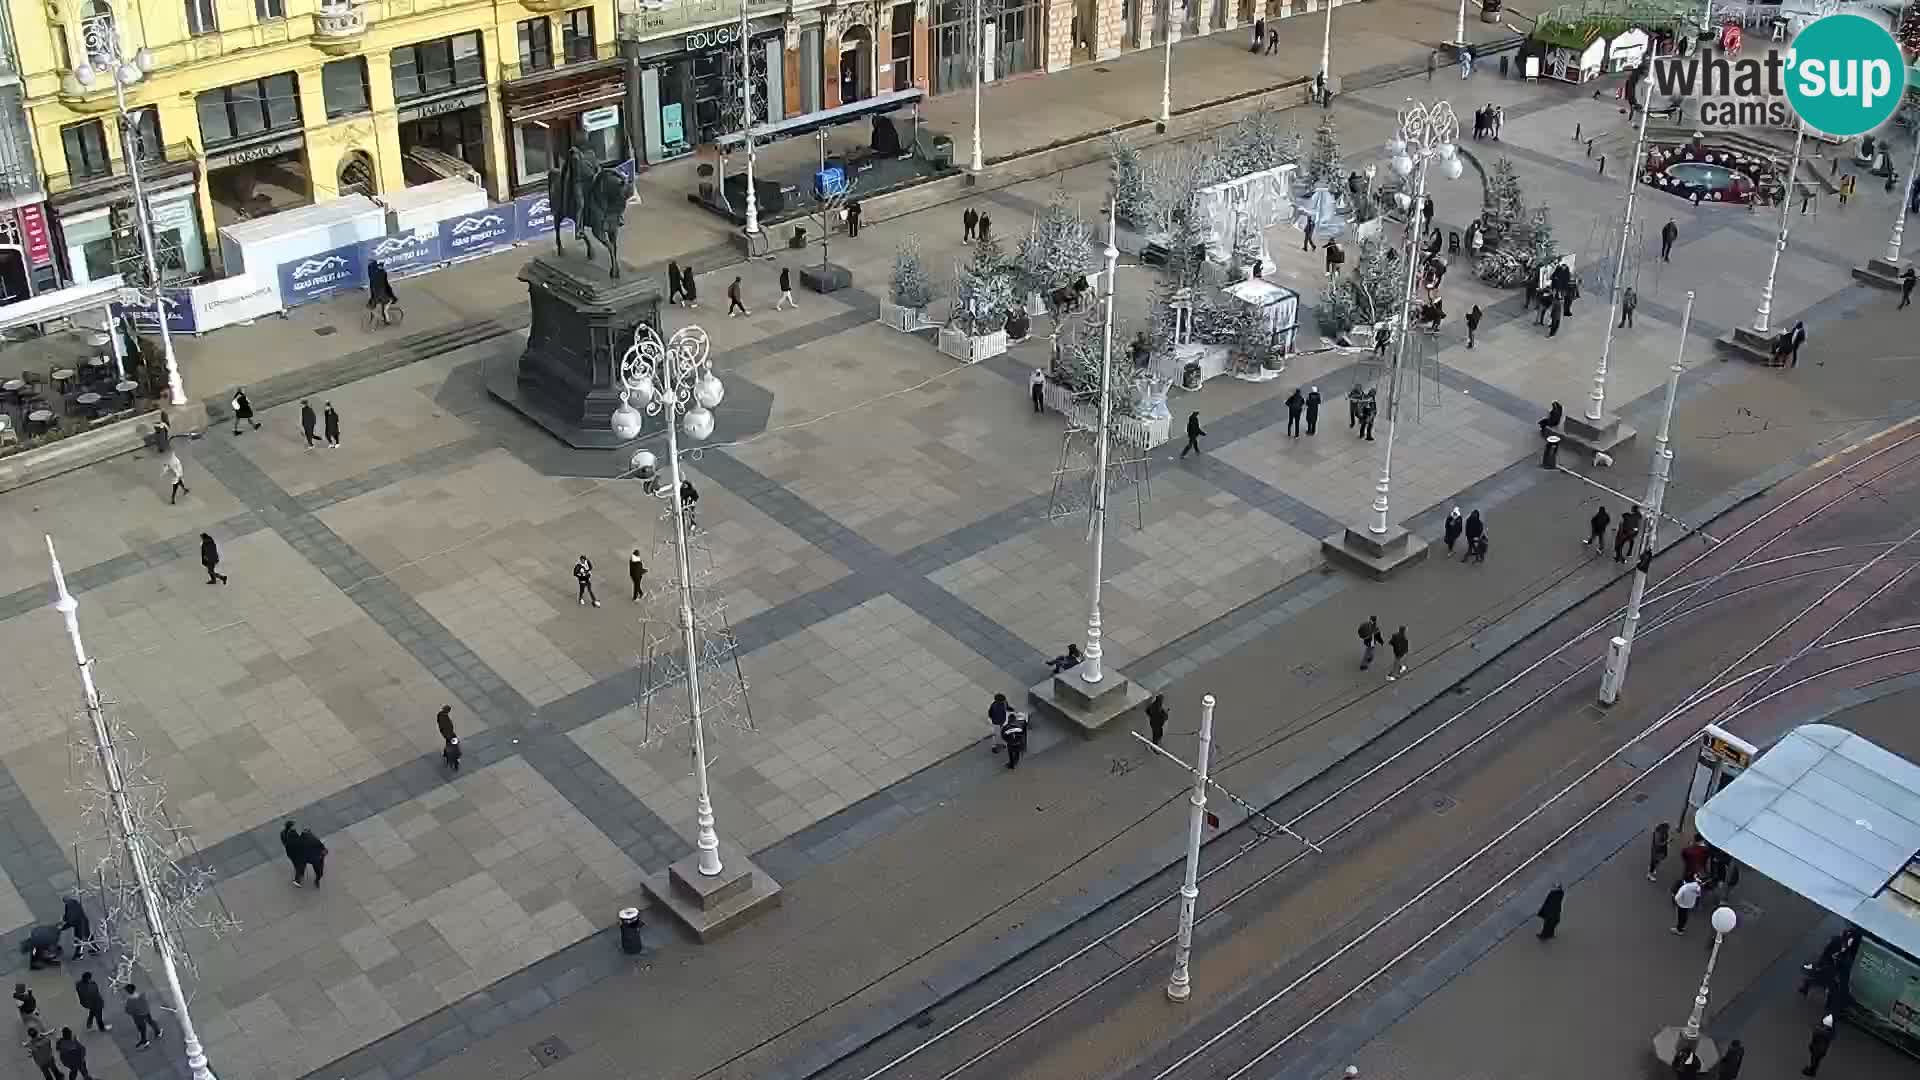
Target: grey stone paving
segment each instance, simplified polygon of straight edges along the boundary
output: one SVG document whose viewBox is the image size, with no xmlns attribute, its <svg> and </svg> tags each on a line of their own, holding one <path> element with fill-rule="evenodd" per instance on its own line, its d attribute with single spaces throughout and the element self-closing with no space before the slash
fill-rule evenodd
<svg viewBox="0 0 1920 1080">
<path fill-rule="evenodd" d="M 77 595 L 113 584 L 150 569 L 181 559 L 198 559 L 199 531 L 183 533 L 93 565 L 65 570 L 70 593 Z M 52 603 L 52 586 L 49 582 L 43 585 L 33 585 L 0 596 L 0 621 L 11 619 Z M 206 530 L 224 545 L 226 541 L 250 535 L 267 527 L 257 513 L 250 511 L 220 521 Z"/>
<path fill-rule="evenodd" d="M 489 434 L 453 441 L 401 460 L 374 467 L 361 474 L 305 492 L 295 497 L 298 506 L 310 512 L 316 512 L 409 478 L 465 464 L 477 455 L 500 445 L 499 437 Z"/>
</svg>

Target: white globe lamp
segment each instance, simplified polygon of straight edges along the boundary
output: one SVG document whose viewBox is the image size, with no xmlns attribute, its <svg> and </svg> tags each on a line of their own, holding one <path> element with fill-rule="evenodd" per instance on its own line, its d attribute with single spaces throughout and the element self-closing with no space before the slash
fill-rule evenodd
<svg viewBox="0 0 1920 1080">
<path fill-rule="evenodd" d="M 683 429 L 688 436 L 697 441 L 706 440 L 712 433 L 715 426 L 714 414 L 706 408 L 697 405 L 686 412 L 683 423 Z"/>
<path fill-rule="evenodd" d="M 625 394 L 622 394 L 620 406 L 614 410 L 610 418 L 610 427 L 615 436 L 623 441 L 637 438 L 641 432 L 643 419 L 642 414 L 629 403 Z"/>
</svg>

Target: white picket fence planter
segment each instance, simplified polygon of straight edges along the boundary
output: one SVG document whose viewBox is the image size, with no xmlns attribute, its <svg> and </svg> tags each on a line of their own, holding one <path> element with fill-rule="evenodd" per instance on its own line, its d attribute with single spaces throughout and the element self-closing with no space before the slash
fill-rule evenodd
<svg viewBox="0 0 1920 1080">
<path fill-rule="evenodd" d="M 1115 415 L 1110 417 L 1110 428 L 1114 440 L 1150 449 L 1168 442 L 1170 438 L 1171 416 L 1139 418 Z M 1089 431 L 1098 430 L 1098 408 L 1091 403 L 1078 401 L 1069 389 L 1050 381 L 1043 385 L 1043 401 L 1049 410 L 1061 414 L 1077 425 Z"/>
<path fill-rule="evenodd" d="M 965 363 L 977 363 L 1005 353 L 1007 349 L 1007 335 L 1003 330 L 976 337 L 954 328 L 942 327 L 938 336 L 938 348 L 942 353 Z"/>
<path fill-rule="evenodd" d="M 935 323 L 928 319 L 924 307 L 909 307 L 881 301 L 879 321 L 893 329 L 906 333 L 912 333 L 935 327 Z"/>
</svg>

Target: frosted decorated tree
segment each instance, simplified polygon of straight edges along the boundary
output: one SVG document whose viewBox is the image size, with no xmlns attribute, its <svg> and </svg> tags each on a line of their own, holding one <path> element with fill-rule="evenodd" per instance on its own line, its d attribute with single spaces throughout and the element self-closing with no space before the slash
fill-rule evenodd
<svg viewBox="0 0 1920 1080">
<path fill-rule="evenodd" d="M 1091 257 L 1093 235 L 1091 226 L 1079 217 L 1065 192 L 1057 190 L 1025 239 L 1021 240 L 1020 261 L 1020 283 L 1027 291 L 1040 293 L 1043 297 L 1056 290 L 1071 287 L 1086 273 Z"/>
<path fill-rule="evenodd" d="M 1269 104 L 1262 104 L 1240 117 L 1219 141 L 1217 155 L 1224 179 L 1268 170 L 1298 161 L 1301 153 L 1300 139 L 1290 128 L 1280 110 Z"/>
<path fill-rule="evenodd" d="M 1105 345 L 1100 326 L 1089 326 L 1087 333 L 1076 335 L 1059 349 L 1059 357 L 1050 367 L 1050 380 L 1069 389 L 1077 402 L 1087 403 L 1097 409 L 1100 399 L 1101 367 L 1105 354 Z M 1118 355 L 1109 379 L 1113 416 L 1137 416 L 1138 398 L 1132 387 L 1131 367 L 1124 359 L 1124 348 L 1116 341 Z"/>
<path fill-rule="evenodd" d="M 1400 313 L 1404 270 L 1392 249 L 1379 240 L 1363 241 L 1350 271 L 1344 273 L 1324 297 L 1316 312 L 1318 325 L 1325 336 L 1336 337 L 1346 333 L 1355 326 L 1390 320 Z"/>
<path fill-rule="evenodd" d="M 924 308 L 933 299 L 935 291 L 933 279 L 925 267 L 918 241 L 910 236 L 897 247 L 889 289 L 891 302 L 898 306 L 916 309 Z"/>
<path fill-rule="evenodd" d="M 1510 159 L 1503 157 L 1497 161 L 1492 175 L 1489 180 L 1481 218 L 1487 248 L 1496 248 L 1506 243 L 1516 230 L 1524 229 L 1528 220 L 1523 194 L 1517 173 Z"/>
<path fill-rule="evenodd" d="M 973 337 L 986 335 L 1002 328 L 1015 301 L 1016 286 L 1014 270 L 999 247 L 997 238 L 990 237 L 976 242 L 970 263 L 957 266 L 953 305 L 949 318 L 949 325 Z"/>
<path fill-rule="evenodd" d="M 1144 223 L 1152 217 L 1153 195 L 1147 170 L 1142 160 L 1139 150 L 1122 137 L 1116 134 L 1109 136 L 1109 191 L 1121 220 L 1131 223 Z"/>
<path fill-rule="evenodd" d="M 1548 206 L 1542 205 L 1533 214 L 1529 232 L 1530 258 L 1531 269 L 1536 270 L 1553 265 L 1564 253 L 1557 247 Z"/>
<path fill-rule="evenodd" d="M 1920 6 L 1908 4 L 1902 8 L 1895 31 L 1895 36 L 1906 59 L 1911 63 L 1920 55 Z"/>
<path fill-rule="evenodd" d="M 1308 185 L 1315 187 L 1325 186 L 1330 190 L 1339 191 L 1343 176 L 1342 160 L 1337 138 L 1337 131 L 1331 113 L 1326 113 L 1316 131 L 1309 159 L 1304 171 Z"/>
</svg>

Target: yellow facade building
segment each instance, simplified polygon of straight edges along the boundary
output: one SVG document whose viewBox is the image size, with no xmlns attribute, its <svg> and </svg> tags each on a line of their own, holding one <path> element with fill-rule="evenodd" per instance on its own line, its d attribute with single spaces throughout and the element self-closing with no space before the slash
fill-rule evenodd
<svg viewBox="0 0 1920 1080">
<path fill-rule="evenodd" d="M 618 57 L 613 0 L 378 0 L 316 4 L 311 0 L 8 0 L 30 126 L 43 170 L 55 237 L 69 280 L 82 283 L 119 271 L 137 250 L 115 81 L 98 54 L 102 41 L 117 37 L 123 57 L 149 52 L 149 71 L 123 89 L 159 249 L 173 276 L 217 276 L 217 229 L 232 222 L 355 192 L 376 195 L 451 176 L 468 176 L 500 202 L 541 182 L 552 154 L 585 143 L 610 163 L 628 157 L 623 105 L 627 64 Z M 90 82 L 75 75 L 91 54 L 96 72 Z"/>
</svg>

